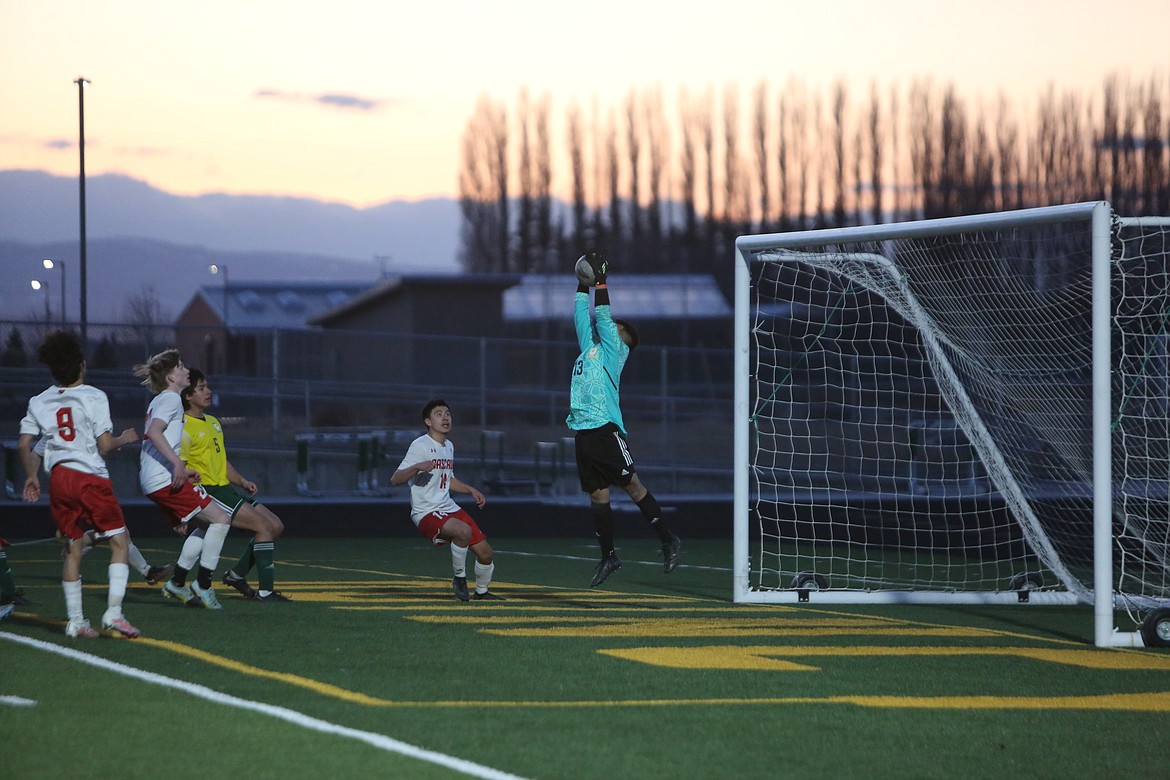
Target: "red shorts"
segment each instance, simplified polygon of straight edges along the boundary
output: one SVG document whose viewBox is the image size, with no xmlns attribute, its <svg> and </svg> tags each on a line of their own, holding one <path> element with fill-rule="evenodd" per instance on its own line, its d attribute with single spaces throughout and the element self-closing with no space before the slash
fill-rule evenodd
<svg viewBox="0 0 1170 780">
<path fill-rule="evenodd" d="M 485 534 L 481 531 L 472 517 L 462 509 L 451 512 L 436 511 L 424 516 L 419 522 L 417 527 L 420 533 L 429 539 L 436 546 L 444 544 L 446 540 L 439 537 L 439 532 L 449 519 L 457 519 L 470 527 L 471 531 L 469 546 L 486 540 Z"/>
<path fill-rule="evenodd" d="M 179 490 L 175 491 L 169 486 L 148 494 L 148 497 L 160 507 L 173 528 L 186 522 L 212 503 L 213 499 L 209 496 L 201 485 L 184 482 Z"/>
<path fill-rule="evenodd" d="M 86 530 L 86 522 L 105 537 L 125 531 L 124 516 L 114 494 L 111 480 L 64 466 L 57 466 L 52 469 L 50 476 L 50 509 L 59 531 L 70 540 L 79 540 Z"/>
</svg>

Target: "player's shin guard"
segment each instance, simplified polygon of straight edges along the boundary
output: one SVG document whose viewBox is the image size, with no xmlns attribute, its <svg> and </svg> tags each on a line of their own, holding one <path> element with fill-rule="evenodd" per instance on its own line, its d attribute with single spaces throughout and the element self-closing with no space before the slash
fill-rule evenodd
<svg viewBox="0 0 1170 780">
<path fill-rule="evenodd" d="M 468 547 L 461 547 L 451 542 L 450 547 L 453 571 L 455 577 L 466 577 L 466 560 L 468 551 Z"/>
<path fill-rule="evenodd" d="M 230 528 L 228 523 L 213 523 L 206 529 L 200 559 L 200 568 L 205 568 L 212 573 L 218 565 L 223 545 Z"/>
<path fill-rule="evenodd" d="M 253 548 L 256 541 L 254 536 L 248 542 L 243 553 L 235 565 L 231 569 L 237 576 L 244 578 L 256 563 L 256 559 L 254 555 Z"/>
<path fill-rule="evenodd" d="M 185 539 L 176 565 L 176 569 L 181 568 L 185 572 L 190 571 L 200 559 L 204 543 L 204 538 L 191 532 Z"/>
<path fill-rule="evenodd" d="M 124 563 L 111 563 L 108 568 L 109 587 L 107 604 L 109 608 L 106 614 L 107 617 L 122 617 L 122 605 L 127 588 L 129 573 L 129 566 Z"/>
<path fill-rule="evenodd" d="M 129 566 L 144 576 L 148 575 L 150 568 L 149 564 L 134 543 L 130 543 L 128 553 Z"/>
<path fill-rule="evenodd" d="M 611 503 L 591 503 L 591 509 L 594 517 L 595 533 L 600 544 L 602 559 L 615 553 L 614 532 L 614 518 Z"/>
<path fill-rule="evenodd" d="M 275 578 L 274 551 L 274 542 L 269 541 L 265 542 L 254 542 L 252 546 L 260 591 L 273 591 Z M 238 575 L 244 576 L 239 569 L 234 570 Z"/>
<path fill-rule="evenodd" d="M 652 494 L 648 490 L 644 497 L 636 503 L 644 517 L 648 520 L 657 533 L 662 543 L 670 543 L 673 538 L 668 524 L 663 516 L 661 508 Z"/>
<path fill-rule="evenodd" d="M 494 563 L 484 564 L 477 560 L 474 565 L 476 593 L 484 593 L 488 591 L 491 583 L 494 572 Z"/>
<path fill-rule="evenodd" d="M 0 597 L 6 598 L 15 595 L 15 585 L 12 571 L 5 552 L 0 549 Z"/>
<path fill-rule="evenodd" d="M 62 581 L 62 586 L 64 593 L 68 620 L 75 622 L 81 622 L 84 618 L 82 606 L 82 581 L 79 579 L 71 582 L 67 581 Z"/>
</svg>

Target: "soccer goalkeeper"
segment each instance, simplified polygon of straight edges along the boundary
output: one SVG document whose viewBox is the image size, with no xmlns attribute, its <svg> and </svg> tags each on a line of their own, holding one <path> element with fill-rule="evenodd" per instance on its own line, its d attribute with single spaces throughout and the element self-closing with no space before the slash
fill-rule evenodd
<svg viewBox="0 0 1170 780">
<path fill-rule="evenodd" d="M 623 565 L 616 553 L 614 539 L 614 517 L 610 502 L 609 485 L 617 485 L 625 490 L 657 533 L 661 542 L 665 573 L 671 573 L 678 565 L 681 540 L 671 532 L 658 503 L 638 477 L 628 443 L 620 406 L 620 377 L 627 360 L 639 341 L 635 328 L 627 321 L 612 318 L 607 283 L 608 265 L 603 253 L 589 252 L 584 257 L 593 269 L 594 315 L 590 315 L 589 288 L 580 278 L 575 298 L 574 324 L 581 353 L 573 365 L 570 393 L 570 411 L 566 423 L 575 433 L 576 462 L 582 490 L 590 495 L 591 509 L 602 554 L 590 586 L 597 587 Z"/>
</svg>

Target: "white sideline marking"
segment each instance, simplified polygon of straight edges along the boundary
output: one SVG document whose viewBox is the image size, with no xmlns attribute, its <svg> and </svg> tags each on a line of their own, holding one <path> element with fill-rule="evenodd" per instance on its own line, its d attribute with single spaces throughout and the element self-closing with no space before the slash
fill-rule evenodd
<svg viewBox="0 0 1170 780">
<path fill-rule="evenodd" d="M 354 739 L 383 750 L 437 764 L 474 777 L 496 780 L 523 780 L 517 776 L 468 761 L 414 746 L 386 736 L 333 724 L 289 709 L 244 699 L 216 691 L 201 685 L 174 679 L 121 664 L 69 648 L 7 632 L 0 632 L 0 638 L 66 657 L 101 669 L 184 692 L 215 703 L 258 712 L 310 730 Z"/>
<path fill-rule="evenodd" d="M 2 695 L 0 698 L 0 704 L 15 706 L 34 706 L 38 703 L 33 700 L 15 696 L 7 695 Z"/>
</svg>

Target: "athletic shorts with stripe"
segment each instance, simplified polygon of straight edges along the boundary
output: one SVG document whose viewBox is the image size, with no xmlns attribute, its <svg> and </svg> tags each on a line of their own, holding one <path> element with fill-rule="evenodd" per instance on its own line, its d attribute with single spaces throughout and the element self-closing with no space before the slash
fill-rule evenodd
<svg viewBox="0 0 1170 780">
<path fill-rule="evenodd" d="M 598 428 L 577 431 L 575 438 L 575 451 L 578 473 L 582 490 L 589 493 L 615 485 L 623 487 L 629 484 L 636 471 L 625 435 L 615 423 L 609 423 Z"/>
<path fill-rule="evenodd" d="M 211 504 L 212 499 L 201 485 L 184 482 L 177 491 L 168 486 L 148 494 L 149 498 L 160 507 L 173 528 L 187 522 L 205 508 Z"/>
<path fill-rule="evenodd" d="M 486 535 L 481 531 L 473 518 L 463 508 L 452 512 L 435 511 L 423 516 L 417 526 L 419 532 L 430 540 L 434 545 L 439 546 L 447 542 L 438 535 L 447 520 L 454 518 L 463 522 L 471 528 L 471 536 L 469 542 L 469 547 L 487 539 Z"/>
<path fill-rule="evenodd" d="M 124 516 L 114 494 L 111 480 L 64 466 L 60 465 L 53 467 L 50 477 L 50 508 L 57 527 L 63 535 L 71 540 L 80 539 L 86 530 L 86 522 L 102 535 L 106 537 L 122 533 L 125 528 Z"/>
<path fill-rule="evenodd" d="M 236 485 L 230 483 L 225 485 L 202 485 L 211 498 L 218 504 L 234 519 L 236 512 L 246 503 L 254 507 L 258 502 L 254 498 L 247 494 Z"/>
</svg>

